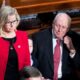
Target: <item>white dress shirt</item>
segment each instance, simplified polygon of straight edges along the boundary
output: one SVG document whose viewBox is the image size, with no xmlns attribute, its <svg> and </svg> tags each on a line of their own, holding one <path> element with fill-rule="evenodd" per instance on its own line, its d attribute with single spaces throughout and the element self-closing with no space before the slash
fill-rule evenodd
<svg viewBox="0 0 80 80">
<path fill-rule="evenodd" d="M 62 44 L 60 42 L 60 52 L 61 50 L 60 55 L 60 61 L 58 69 L 58 78 L 61 78 L 62 76 Z M 54 51 L 56 44 L 56 38 L 53 38 L 53 54 L 54 56 Z"/>
</svg>

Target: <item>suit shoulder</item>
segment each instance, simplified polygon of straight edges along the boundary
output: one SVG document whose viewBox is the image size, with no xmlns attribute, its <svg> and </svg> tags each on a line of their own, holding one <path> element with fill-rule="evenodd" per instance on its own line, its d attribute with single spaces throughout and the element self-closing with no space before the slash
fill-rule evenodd
<svg viewBox="0 0 80 80">
<path fill-rule="evenodd" d="M 68 33 L 69 36 L 72 37 L 80 37 L 80 34 L 74 31 L 70 30 Z"/>
<path fill-rule="evenodd" d="M 41 37 L 39 36 L 43 37 L 41 36 L 46 36 L 51 33 L 51 32 L 50 28 L 46 28 L 48 29 L 45 29 L 33 34 L 32 36 Z"/>
</svg>

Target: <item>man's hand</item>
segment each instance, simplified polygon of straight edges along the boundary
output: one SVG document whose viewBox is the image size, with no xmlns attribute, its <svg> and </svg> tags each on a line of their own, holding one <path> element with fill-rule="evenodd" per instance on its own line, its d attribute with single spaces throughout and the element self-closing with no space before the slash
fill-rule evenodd
<svg viewBox="0 0 80 80">
<path fill-rule="evenodd" d="M 64 38 L 64 42 L 69 50 L 71 54 L 72 52 L 72 54 L 76 53 L 76 51 L 73 45 L 71 38 L 69 36 L 65 36 Z"/>
</svg>

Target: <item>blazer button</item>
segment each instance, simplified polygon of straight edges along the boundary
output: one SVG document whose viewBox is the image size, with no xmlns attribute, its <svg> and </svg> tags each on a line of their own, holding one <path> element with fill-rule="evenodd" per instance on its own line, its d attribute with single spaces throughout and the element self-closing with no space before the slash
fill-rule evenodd
<svg viewBox="0 0 80 80">
<path fill-rule="evenodd" d="M 11 45 L 10 50 L 13 50 L 13 47 Z"/>
<path fill-rule="evenodd" d="M 21 48 L 21 45 L 18 45 L 18 48 Z"/>
</svg>

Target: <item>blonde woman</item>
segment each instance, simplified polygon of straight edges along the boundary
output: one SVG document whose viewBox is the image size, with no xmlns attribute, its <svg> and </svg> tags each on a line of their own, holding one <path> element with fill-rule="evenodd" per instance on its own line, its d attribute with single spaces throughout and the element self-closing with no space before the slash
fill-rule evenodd
<svg viewBox="0 0 80 80">
<path fill-rule="evenodd" d="M 16 9 L 12 7 L 8 6 L 5 6 L 1 8 L 0 11 L 0 80 L 19 80 L 19 72 L 23 67 L 31 65 L 30 64 L 30 57 L 28 45 L 28 40 L 27 33 L 22 31 L 17 30 L 17 26 L 19 25 L 20 21 L 20 17 Z"/>
</svg>

